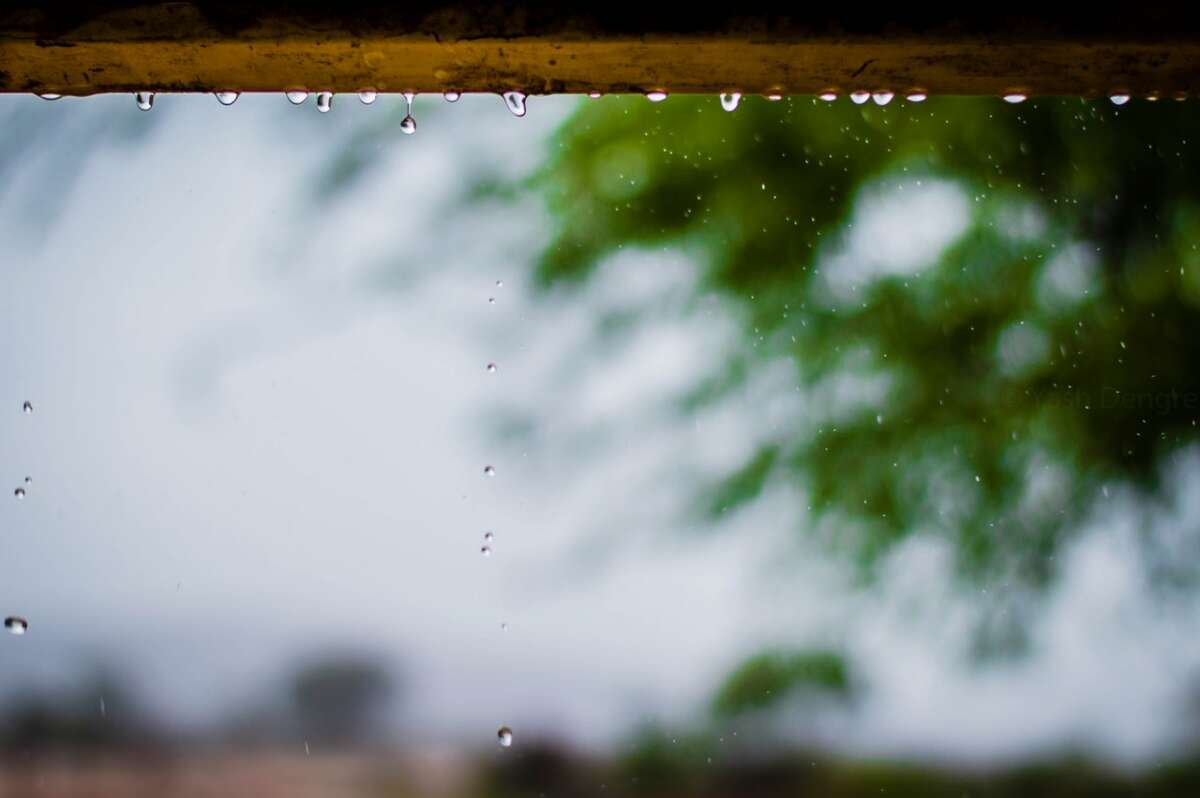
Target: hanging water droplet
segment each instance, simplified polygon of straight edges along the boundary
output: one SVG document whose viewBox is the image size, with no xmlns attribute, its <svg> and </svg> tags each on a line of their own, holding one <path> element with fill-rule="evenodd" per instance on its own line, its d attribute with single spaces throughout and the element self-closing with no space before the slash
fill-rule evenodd
<svg viewBox="0 0 1200 798">
<path fill-rule="evenodd" d="M 1120 106 L 1126 104 L 1131 98 L 1130 94 L 1118 93 L 1109 96 L 1110 101 L 1115 105 Z"/>
<path fill-rule="evenodd" d="M 480 551 L 481 555 L 486 558 L 491 556 L 492 552 L 491 546 L 486 545 L 482 545 Z"/>
<path fill-rule="evenodd" d="M 507 726 L 501 726 L 497 733 L 498 740 L 500 745 L 505 748 L 510 747 L 513 741 L 513 731 Z"/>
<path fill-rule="evenodd" d="M 5 618 L 4 625 L 7 630 L 12 634 L 17 635 L 21 635 L 25 634 L 28 628 L 28 623 L 25 618 L 18 616 L 10 616 Z"/>
<path fill-rule="evenodd" d="M 415 95 L 410 92 L 406 92 L 404 96 L 406 103 L 406 115 L 400 124 L 400 128 L 403 133 L 410 135 L 416 132 L 416 122 L 412 115 L 412 104 Z"/>
<path fill-rule="evenodd" d="M 659 91 L 653 91 L 651 92 L 647 92 L 645 96 L 650 101 L 656 103 L 664 101 L 668 96 L 667 92 Z"/>
<path fill-rule="evenodd" d="M 1152 92 L 1144 97 L 1147 101 L 1154 102 L 1158 101 L 1160 95 L 1156 92 Z"/>
<path fill-rule="evenodd" d="M 135 95 L 135 100 L 138 108 L 143 111 L 149 111 L 153 107 L 155 96 L 154 92 L 137 92 Z"/>
<path fill-rule="evenodd" d="M 14 491 L 14 495 L 18 500 L 26 498 L 26 490 L 22 487 L 17 487 Z"/>
<path fill-rule="evenodd" d="M 458 101 L 461 97 L 461 93 L 457 91 L 446 91 L 443 96 L 446 102 L 454 103 Z"/>
<path fill-rule="evenodd" d="M 43 100 L 52 101 L 61 99 L 62 95 L 55 93 L 41 93 L 37 95 Z"/>
<path fill-rule="evenodd" d="M 890 91 L 877 91 L 872 94 L 872 98 L 877 105 L 884 106 L 888 104 L 894 97 L 894 93 Z"/>
<path fill-rule="evenodd" d="M 495 475 L 496 471 L 494 467 L 490 465 L 484 466 L 484 472 L 485 476 L 491 477 Z"/>
<path fill-rule="evenodd" d="M 526 95 L 518 91 L 511 91 L 503 94 L 503 98 L 508 108 L 513 115 L 519 117 L 523 117 L 526 113 Z"/>
<path fill-rule="evenodd" d="M 591 99 L 597 99 L 601 97 L 602 93 L 598 91 L 590 91 L 587 96 Z"/>
<path fill-rule="evenodd" d="M 742 95 L 738 92 L 731 92 L 720 94 L 720 102 L 723 109 L 728 112 L 733 112 L 738 108 Z"/>
<path fill-rule="evenodd" d="M 835 101 L 838 97 L 838 95 L 835 91 L 829 90 L 822 93 L 818 95 L 819 99 L 826 102 L 831 102 Z"/>
<path fill-rule="evenodd" d="M 780 93 L 768 93 L 765 97 L 768 101 L 775 102 L 781 101 L 783 99 L 783 95 Z"/>
<path fill-rule="evenodd" d="M 1024 94 L 1020 93 L 1010 93 L 1003 96 L 1004 101 L 1011 104 L 1018 104 L 1024 102 L 1028 97 Z"/>
<path fill-rule="evenodd" d="M 230 106 L 239 98 L 239 92 L 233 91 L 219 91 L 214 93 L 214 95 L 219 103 L 224 106 Z"/>
<path fill-rule="evenodd" d="M 31 414 L 34 408 L 30 401 L 26 400 L 22 405 L 22 409 L 25 414 Z"/>
<path fill-rule="evenodd" d="M 297 89 L 285 91 L 285 96 L 290 103 L 294 105 L 299 105 L 304 103 L 308 96 L 307 90 Z"/>
<path fill-rule="evenodd" d="M 906 95 L 905 99 L 910 102 L 915 103 L 919 103 L 924 102 L 927 98 L 927 93 L 923 91 L 912 91 Z"/>
<path fill-rule="evenodd" d="M 328 91 L 323 91 L 316 94 L 316 106 L 318 111 L 324 113 L 328 112 L 331 109 L 333 97 L 333 93 Z"/>
<path fill-rule="evenodd" d="M 486 366 L 486 371 L 490 373 L 494 373 L 497 371 L 497 367 L 495 363 L 488 363 Z"/>
<path fill-rule="evenodd" d="M 870 98 L 870 92 L 860 90 L 859 91 L 855 91 L 850 94 L 850 99 L 856 104 L 860 105 L 866 103 Z"/>
<path fill-rule="evenodd" d="M 377 91 L 373 89 L 364 89 L 359 92 L 358 96 L 361 102 L 366 105 L 373 104 L 377 98 Z"/>
</svg>

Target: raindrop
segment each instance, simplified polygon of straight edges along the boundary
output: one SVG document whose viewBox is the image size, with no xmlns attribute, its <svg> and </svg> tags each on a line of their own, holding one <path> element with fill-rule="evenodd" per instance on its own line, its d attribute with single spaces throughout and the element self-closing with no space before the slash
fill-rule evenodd
<svg viewBox="0 0 1200 798">
<path fill-rule="evenodd" d="M 486 367 L 486 371 L 490 373 L 494 373 L 497 371 L 497 367 L 495 363 L 488 363 Z"/>
<path fill-rule="evenodd" d="M 882 106 L 886 105 L 894 98 L 894 93 L 890 91 L 877 91 L 872 94 L 872 98 L 877 105 Z"/>
<path fill-rule="evenodd" d="M 498 739 L 501 746 L 506 748 L 511 746 L 513 741 L 513 731 L 507 726 L 501 726 L 498 731 L 497 734 Z"/>
<path fill-rule="evenodd" d="M 18 616 L 10 616 L 5 618 L 4 624 L 6 629 L 12 634 L 17 635 L 21 635 L 25 634 L 28 628 L 28 623 L 25 618 Z"/>
<path fill-rule="evenodd" d="M 410 92 L 406 92 L 404 96 L 406 103 L 406 115 L 400 124 L 400 128 L 402 132 L 408 135 L 415 133 L 416 129 L 416 122 L 412 115 L 412 103 L 414 98 L 414 94 Z"/>
<path fill-rule="evenodd" d="M 25 414 L 31 414 L 33 411 L 33 406 L 31 402 L 27 400 L 23 404 L 22 409 Z"/>
<path fill-rule="evenodd" d="M 333 93 L 328 91 L 323 91 L 316 94 L 316 106 L 318 111 L 324 113 L 328 112 L 331 109 L 333 97 Z"/>
<path fill-rule="evenodd" d="M 308 96 L 308 92 L 306 90 L 296 89 L 285 91 L 286 98 L 292 105 L 299 105 L 304 103 Z"/>
<path fill-rule="evenodd" d="M 484 466 L 484 472 L 485 476 L 491 477 L 495 475 L 496 471 L 494 467 L 490 465 Z"/>
<path fill-rule="evenodd" d="M 26 476 L 24 479 L 24 484 L 28 486 L 28 485 L 32 485 L 33 480 L 32 480 L 31 476 Z"/>
<path fill-rule="evenodd" d="M 492 552 L 491 546 L 486 545 L 482 545 L 480 551 L 481 555 L 486 558 L 491 556 Z"/>
<path fill-rule="evenodd" d="M 1003 96 L 1004 101 L 1011 104 L 1018 104 L 1024 102 L 1028 97 L 1024 94 L 1020 93 L 1010 93 Z"/>
<path fill-rule="evenodd" d="M 25 488 L 21 487 L 17 487 L 14 491 L 14 496 L 19 500 L 25 498 L 26 494 Z"/>
<path fill-rule="evenodd" d="M 484 532 L 484 540 L 489 543 L 494 540 L 494 533 L 490 531 Z"/>
<path fill-rule="evenodd" d="M 742 95 L 738 92 L 732 92 L 730 93 L 722 93 L 720 96 L 720 102 L 723 109 L 728 112 L 732 112 L 736 110 L 740 102 Z"/>
<path fill-rule="evenodd" d="M 1118 93 L 1110 95 L 1109 100 L 1115 105 L 1120 106 L 1126 104 L 1131 98 L 1129 94 Z"/>
<path fill-rule="evenodd" d="M 458 101 L 461 97 L 461 93 L 456 91 L 446 91 L 443 96 L 446 102 L 454 103 Z"/>
<path fill-rule="evenodd" d="M 488 303 L 494 305 L 496 301 L 494 297 L 489 297 L 488 299 Z"/>
<path fill-rule="evenodd" d="M 504 284 L 502 280 L 496 280 L 495 284 L 497 288 L 502 288 Z"/>
<path fill-rule="evenodd" d="M 905 99 L 910 102 L 915 103 L 919 103 L 924 102 L 927 98 L 927 93 L 923 91 L 913 91 L 906 95 Z"/>
<path fill-rule="evenodd" d="M 220 91 L 213 93 L 219 103 L 224 106 L 230 106 L 239 98 L 239 92 L 233 91 Z"/>
<path fill-rule="evenodd" d="M 373 104 L 377 98 L 377 91 L 373 89 L 364 89 L 359 92 L 358 96 L 361 102 L 366 105 Z"/>
<path fill-rule="evenodd" d="M 518 91 L 511 91 L 503 94 L 503 98 L 508 108 L 513 115 L 517 117 L 523 117 L 526 113 L 526 95 Z"/>
<path fill-rule="evenodd" d="M 870 98 L 870 92 L 860 90 L 859 91 L 855 91 L 850 94 L 850 99 L 856 104 L 860 105 L 866 103 Z"/>
<path fill-rule="evenodd" d="M 602 93 L 598 91 L 589 92 L 587 96 L 591 99 L 597 99 L 601 97 Z"/>
<path fill-rule="evenodd" d="M 818 95 L 819 99 L 826 102 L 832 102 L 838 98 L 838 94 L 834 91 L 830 90 L 822 93 Z"/>
<path fill-rule="evenodd" d="M 507 632 L 509 627 L 507 623 L 503 621 L 500 625 L 501 630 Z"/>
<path fill-rule="evenodd" d="M 775 102 L 781 101 L 783 99 L 783 95 L 780 93 L 770 93 L 764 96 L 768 101 Z"/>
<path fill-rule="evenodd" d="M 136 92 L 135 97 L 136 103 L 138 108 L 143 111 L 149 111 L 153 107 L 155 96 L 154 92 Z"/>
<path fill-rule="evenodd" d="M 52 101 L 60 99 L 62 96 L 61 94 L 53 93 L 41 93 L 37 95 L 43 100 Z"/>
<path fill-rule="evenodd" d="M 1158 101 L 1160 95 L 1156 92 L 1153 92 L 1145 96 L 1146 101 L 1154 102 Z"/>
<path fill-rule="evenodd" d="M 646 92 L 646 98 L 652 102 L 656 103 L 664 101 L 668 96 L 667 92 L 659 91 Z"/>
</svg>

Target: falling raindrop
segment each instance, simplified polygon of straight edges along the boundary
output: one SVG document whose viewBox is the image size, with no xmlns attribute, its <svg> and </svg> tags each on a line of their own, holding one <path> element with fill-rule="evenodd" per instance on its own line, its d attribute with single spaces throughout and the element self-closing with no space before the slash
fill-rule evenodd
<svg viewBox="0 0 1200 798">
<path fill-rule="evenodd" d="M 890 91 L 877 91 L 872 94 L 872 98 L 877 105 L 884 106 L 888 104 L 894 97 L 894 93 Z"/>
<path fill-rule="evenodd" d="M 495 363 L 488 363 L 486 366 L 486 371 L 490 373 L 494 373 L 497 371 L 497 367 Z"/>
<path fill-rule="evenodd" d="M 511 91 L 503 94 L 503 98 L 508 108 L 513 115 L 517 117 L 523 117 L 526 113 L 526 95 L 518 91 Z"/>
<path fill-rule="evenodd" d="M 230 106 L 239 98 L 239 92 L 233 91 L 219 91 L 214 93 L 214 95 L 219 103 L 224 106 Z"/>
<path fill-rule="evenodd" d="M 509 627 L 507 623 L 503 621 L 500 625 L 501 630 L 507 632 Z"/>
<path fill-rule="evenodd" d="M 358 96 L 361 102 L 366 105 L 373 104 L 377 98 L 377 91 L 373 89 L 364 89 L 359 92 Z"/>
<path fill-rule="evenodd" d="M 484 532 L 484 540 L 489 543 L 494 540 L 494 533 L 490 531 Z"/>
<path fill-rule="evenodd" d="M 31 476 L 26 476 L 24 479 L 24 484 L 28 486 L 28 485 L 32 485 L 33 480 L 32 480 Z"/>
<path fill-rule="evenodd" d="M 870 98 L 870 92 L 859 90 L 860 91 L 855 91 L 850 94 L 850 99 L 856 104 L 860 105 L 866 103 Z"/>
<path fill-rule="evenodd" d="M 25 414 L 31 414 L 33 411 L 33 406 L 30 401 L 26 400 L 23 404 L 22 409 Z"/>
<path fill-rule="evenodd" d="M 501 726 L 498 731 L 497 734 L 498 739 L 501 746 L 506 748 L 511 746 L 513 741 L 513 731 L 507 726 Z"/>
<path fill-rule="evenodd" d="M 1117 93 L 1109 96 L 1109 100 L 1115 105 L 1120 106 L 1126 104 L 1131 98 L 1129 94 Z"/>
<path fill-rule="evenodd" d="M 333 97 L 333 93 L 329 91 L 323 91 L 316 94 L 316 106 L 318 111 L 324 113 L 328 112 L 331 109 Z"/>
<path fill-rule="evenodd" d="M 461 93 L 457 91 L 446 91 L 443 96 L 446 102 L 454 103 L 458 101 L 461 97 Z"/>
<path fill-rule="evenodd" d="M 491 556 L 492 552 L 491 546 L 486 545 L 482 545 L 480 551 L 481 555 L 486 558 Z"/>
<path fill-rule="evenodd" d="M 26 492 L 25 488 L 21 487 L 17 487 L 14 491 L 14 495 L 18 500 L 26 498 Z"/>
<path fill-rule="evenodd" d="M 135 97 L 136 103 L 138 108 L 143 111 L 149 111 L 153 107 L 155 96 L 154 92 L 136 92 Z"/>
<path fill-rule="evenodd" d="M 17 635 L 21 635 L 25 634 L 28 628 L 28 623 L 25 618 L 18 616 L 10 616 L 5 618 L 4 625 L 7 630 L 12 634 Z"/>
<path fill-rule="evenodd" d="M 818 95 L 819 99 L 826 102 L 831 102 L 835 101 L 838 97 L 838 95 L 835 91 L 829 90 L 822 93 Z"/>
<path fill-rule="evenodd" d="M 1024 102 L 1027 98 L 1026 94 L 1018 93 L 1010 93 L 1003 96 L 1004 101 L 1011 104 L 1018 104 Z"/>
<path fill-rule="evenodd" d="M 285 91 L 285 96 L 290 103 L 294 105 L 299 105 L 304 103 L 308 96 L 307 90 L 297 89 Z"/>
<path fill-rule="evenodd" d="M 723 109 L 728 112 L 733 112 L 738 108 L 742 95 L 738 92 L 731 92 L 720 94 L 720 102 Z"/>
<path fill-rule="evenodd" d="M 408 135 L 415 133 L 416 129 L 416 122 L 412 114 L 412 103 L 414 98 L 414 94 L 410 92 L 406 92 L 404 96 L 406 103 L 406 115 L 400 124 L 400 128 L 402 132 Z"/>
<path fill-rule="evenodd" d="M 488 299 L 488 303 L 493 305 L 497 302 L 496 301 L 494 297 L 489 297 Z"/>
<path fill-rule="evenodd" d="M 664 101 L 668 96 L 667 92 L 659 91 L 653 91 L 651 92 L 647 92 L 645 96 L 650 101 L 656 103 Z"/>
<path fill-rule="evenodd" d="M 495 284 L 497 288 L 502 288 L 504 284 L 502 280 L 496 280 Z"/>
<path fill-rule="evenodd" d="M 41 93 L 37 95 L 43 100 L 52 101 L 60 99 L 62 96 L 61 94 L 53 93 Z"/>
<path fill-rule="evenodd" d="M 490 465 L 484 466 L 484 472 L 485 476 L 491 477 L 495 475 L 496 471 L 494 467 Z"/>
<path fill-rule="evenodd" d="M 927 98 L 927 93 L 923 91 L 913 91 L 906 95 L 905 99 L 910 102 L 915 103 L 919 103 L 924 102 Z"/>
</svg>

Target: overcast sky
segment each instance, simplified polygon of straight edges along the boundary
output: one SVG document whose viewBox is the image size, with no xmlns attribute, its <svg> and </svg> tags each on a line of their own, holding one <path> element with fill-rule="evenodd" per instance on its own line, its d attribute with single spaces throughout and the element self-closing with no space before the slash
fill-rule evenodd
<svg viewBox="0 0 1200 798">
<path fill-rule="evenodd" d="M 764 430 L 797 410 L 786 362 L 696 423 L 653 410 L 736 342 L 737 329 L 718 307 L 673 313 L 595 356 L 579 358 L 600 310 L 648 301 L 681 308 L 691 271 L 680 255 L 634 252 L 613 260 L 594 287 L 579 296 L 535 299 L 525 286 L 534 254 L 550 232 L 539 198 L 464 208 L 457 201 L 480 173 L 520 175 L 535 167 L 575 99 L 532 98 L 527 118 L 514 119 L 497 97 L 417 98 L 417 135 L 394 135 L 365 152 L 367 178 L 324 206 L 310 202 L 316 178 L 360 128 L 395 111 L 395 97 L 368 107 L 342 96 L 328 115 L 274 96 L 245 96 L 229 109 L 204 96 L 163 97 L 145 114 L 127 97 L 55 101 L 1 97 L 0 487 L 1 612 L 29 618 L 28 635 L 0 637 L 0 687 L 73 683 L 96 661 L 114 663 L 134 679 L 157 714 L 183 725 L 204 725 L 267 696 L 304 656 L 340 644 L 380 653 L 407 675 L 396 727 L 486 746 L 500 724 L 602 746 L 647 719 L 678 723 L 700 718 L 715 686 L 736 662 L 765 646 L 828 642 L 848 648 L 872 687 L 856 710 L 822 718 L 815 733 L 852 751 L 992 758 L 1084 743 L 1123 760 L 1156 756 L 1176 740 L 1200 655 L 1195 602 L 1151 603 L 1132 548 L 1142 518 L 1118 485 L 1064 560 L 1065 576 L 1035 630 L 1033 656 L 1015 665 L 970 671 L 960 661 L 972 602 L 948 581 L 946 552 L 920 540 L 897 554 L 876 592 L 849 593 L 829 562 L 794 548 L 797 496 L 776 490 L 717 534 L 685 534 L 683 461 L 703 471 L 741 460 Z M 937 182 L 911 203 L 869 199 L 855 225 L 903 237 L 905 207 L 921 211 L 920 241 L 896 249 L 934 253 L 962 229 L 965 198 L 951 183 Z M 1188 455 L 1173 467 L 1174 497 L 1149 523 L 1200 527 L 1200 459 Z M 533 433 L 517 445 L 495 431 L 516 408 L 532 409 Z M 494 530 L 493 557 L 481 557 L 484 531 Z M 33 480 L 23 501 L 11 494 L 27 475 Z"/>
</svg>

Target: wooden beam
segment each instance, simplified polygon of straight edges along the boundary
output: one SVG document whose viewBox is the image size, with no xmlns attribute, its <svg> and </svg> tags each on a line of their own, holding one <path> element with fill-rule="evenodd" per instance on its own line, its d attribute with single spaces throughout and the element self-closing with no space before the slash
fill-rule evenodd
<svg viewBox="0 0 1200 798">
<path fill-rule="evenodd" d="M 1036 16 L 967 11 L 946 19 L 916 12 L 900 23 L 867 9 L 800 20 L 793 5 L 749 2 L 732 11 L 697 10 L 676 14 L 630 7 L 629 3 L 368 3 L 346 0 L 326 8 L 304 3 L 256 4 L 194 1 L 166 3 L 108 2 L 7 3 L 0 11 L 0 91 L 78 95 L 145 90 L 190 92 L 307 90 L 405 92 L 625 92 L 809 94 L 831 91 L 921 90 L 938 95 L 1062 94 L 1090 96 L 1118 93 L 1169 96 L 1200 92 L 1200 29 L 1195 12 L 1175 10 L 1170 4 L 1140 3 L 1114 16 L 1080 20 L 1081 13 Z"/>
</svg>

